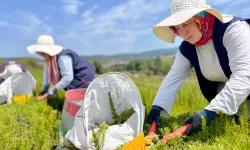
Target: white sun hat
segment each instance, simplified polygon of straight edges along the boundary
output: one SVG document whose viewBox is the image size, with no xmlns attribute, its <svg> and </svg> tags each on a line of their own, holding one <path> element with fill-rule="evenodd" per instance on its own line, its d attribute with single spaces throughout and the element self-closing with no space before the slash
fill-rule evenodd
<svg viewBox="0 0 250 150">
<path fill-rule="evenodd" d="M 17 73 L 21 73 L 22 71 L 22 69 L 16 64 L 11 64 L 7 66 L 6 66 L 3 72 L 1 73 L 0 74 L 0 78 L 6 79 L 11 76 Z"/>
<path fill-rule="evenodd" d="M 206 11 L 210 13 L 220 20 L 222 23 L 226 23 L 232 20 L 233 16 L 231 15 L 225 15 L 221 14 L 218 10 L 211 8 L 210 5 L 207 5 L 205 0 L 172 0 L 172 2 L 170 6 L 170 16 L 162 21 L 153 28 L 153 31 L 158 38 L 162 40 L 170 43 L 174 43 L 176 35 L 174 33 L 170 28 L 170 26 L 173 26 L 181 24 L 188 20 L 198 13 L 204 11 Z"/>
<path fill-rule="evenodd" d="M 31 54 L 33 54 L 37 52 L 43 52 L 51 56 L 54 56 L 60 53 L 63 49 L 63 47 L 58 45 L 55 45 L 54 42 L 53 38 L 51 36 L 47 35 L 42 35 L 37 39 L 37 43 L 34 45 L 28 46 L 27 49 Z"/>
</svg>

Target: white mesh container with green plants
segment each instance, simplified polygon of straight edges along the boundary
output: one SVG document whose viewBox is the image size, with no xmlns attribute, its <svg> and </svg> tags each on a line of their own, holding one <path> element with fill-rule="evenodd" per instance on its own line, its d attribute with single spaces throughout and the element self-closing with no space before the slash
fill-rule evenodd
<svg viewBox="0 0 250 150">
<path fill-rule="evenodd" d="M 121 73 L 109 73 L 102 75 L 95 80 L 88 88 L 81 108 L 76 115 L 76 116 L 73 128 L 66 134 L 66 138 L 77 148 L 82 149 L 91 149 L 106 150 L 115 149 L 128 142 L 138 135 L 143 131 L 143 127 L 145 114 L 145 108 L 142 103 L 141 98 L 139 92 L 137 88 L 131 79 L 125 75 Z"/>
</svg>

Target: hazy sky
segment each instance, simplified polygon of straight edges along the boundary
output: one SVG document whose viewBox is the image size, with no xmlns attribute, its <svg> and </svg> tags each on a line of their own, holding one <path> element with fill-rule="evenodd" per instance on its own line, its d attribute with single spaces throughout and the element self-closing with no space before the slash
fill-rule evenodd
<svg viewBox="0 0 250 150">
<path fill-rule="evenodd" d="M 176 47 L 180 44 L 181 40 L 179 38 L 175 44 L 168 44 L 156 38 L 152 31 L 152 27 L 164 19 L 169 15 L 169 8 L 170 0 L 38 0 L 2 0 L 0 3 L 0 42 L 1 50 L 0 57 L 14 57 L 33 56 L 26 51 L 27 46 L 35 43 L 39 35 L 44 34 L 48 34 L 54 37 L 56 44 L 72 49 L 82 55 L 105 54 L 112 54 L 138 52 L 161 48 Z M 245 18 L 250 16 L 250 0 L 207 0 L 208 4 L 226 14 L 231 14 Z"/>
</svg>

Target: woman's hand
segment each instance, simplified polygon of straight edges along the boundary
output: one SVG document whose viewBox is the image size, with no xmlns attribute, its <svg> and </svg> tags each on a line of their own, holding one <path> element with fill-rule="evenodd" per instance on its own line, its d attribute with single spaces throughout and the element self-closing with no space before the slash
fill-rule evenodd
<svg viewBox="0 0 250 150">
<path fill-rule="evenodd" d="M 160 112 L 162 108 L 158 106 L 154 105 L 153 105 L 151 110 L 147 118 L 149 123 L 152 124 L 153 122 L 154 121 L 155 121 L 157 126 L 160 126 Z"/>
<path fill-rule="evenodd" d="M 41 95 L 36 98 L 39 100 L 45 99 L 49 96 L 48 93 Z"/>
<path fill-rule="evenodd" d="M 208 125 L 219 115 L 216 112 L 204 109 L 200 111 L 189 117 L 184 121 L 183 125 L 190 124 L 191 124 L 191 125 L 187 131 L 186 132 L 186 133 L 188 136 L 201 130 L 202 128 L 202 117 L 204 116 L 206 120 L 206 125 Z"/>
</svg>

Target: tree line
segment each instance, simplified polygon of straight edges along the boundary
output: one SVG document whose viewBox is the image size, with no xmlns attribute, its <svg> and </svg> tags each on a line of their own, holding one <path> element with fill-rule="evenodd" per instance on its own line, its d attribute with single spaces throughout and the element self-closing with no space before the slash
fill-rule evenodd
<svg viewBox="0 0 250 150">
<path fill-rule="evenodd" d="M 115 71 L 119 72 L 126 71 L 134 73 L 142 73 L 150 76 L 153 75 L 166 75 L 169 70 L 170 70 L 173 63 L 174 59 L 173 57 L 166 59 L 161 57 L 157 57 L 154 59 L 148 59 L 134 60 L 129 62 L 125 64 L 115 64 L 108 67 L 104 67 L 99 61 L 93 61 L 93 64 L 96 68 L 96 73 L 101 74 L 105 73 L 106 72 Z"/>
</svg>

